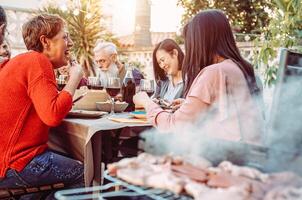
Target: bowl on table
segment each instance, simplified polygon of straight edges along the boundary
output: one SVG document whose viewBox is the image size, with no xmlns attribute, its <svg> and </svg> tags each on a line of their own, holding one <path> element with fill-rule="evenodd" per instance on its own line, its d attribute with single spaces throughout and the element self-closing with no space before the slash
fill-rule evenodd
<svg viewBox="0 0 302 200">
<path fill-rule="evenodd" d="M 111 107 L 112 105 L 111 101 L 107 100 L 109 101 L 101 102 L 97 102 L 95 103 L 98 110 L 102 111 L 109 112 L 111 111 Z M 129 103 L 117 101 L 114 104 L 114 112 L 122 112 L 127 108 L 128 104 Z"/>
<path fill-rule="evenodd" d="M 81 110 L 85 110 L 96 111 L 98 110 L 96 106 L 96 102 L 100 102 L 100 101 L 104 102 L 108 100 L 109 99 L 109 95 L 107 94 L 105 90 L 83 90 L 79 89 L 81 90 L 76 90 L 73 100 L 75 100 L 85 93 L 88 93 L 79 100 L 74 103 L 73 109 Z"/>
</svg>

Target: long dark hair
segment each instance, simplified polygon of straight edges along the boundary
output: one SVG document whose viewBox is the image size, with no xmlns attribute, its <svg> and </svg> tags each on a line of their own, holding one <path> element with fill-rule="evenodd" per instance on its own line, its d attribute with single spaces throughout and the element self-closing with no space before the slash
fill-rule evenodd
<svg viewBox="0 0 302 200">
<path fill-rule="evenodd" d="M 226 59 L 230 59 L 237 64 L 243 73 L 248 85 L 251 94 L 255 94 L 259 92 L 259 88 L 257 87 L 253 67 L 250 63 L 243 59 L 236 45 L 234 37 L 228 20 L 224 13 L 219 10 L 204 10 L 197 14 L 184 28 L 183 33 L 185 40 L 185 49 L 186 55 L 184 59 L 183 66 L 182 75 L 185 82 L 184 94 L 186 96 L 193 81 L 200 71 L 207 66 L 214 64 L 214 57 L 218 55 Z"/>
<path fill-rule="evenodd" d="M 172 55 L 174 49 L 176 49 L 178 52 L 178 70 L 181 70 L 184 57 L 184 53 L 183 52 L 179 46 L 174 40 L 170 39 L 166 39 L 157 44 L 153 51 L 153 66 L 154 76 L 157 84 L 158 84 L 160 80 L 166 80 L 167 78 L 167 76 L 165 72 L 159 65 L 156 58 L 156 52 L 159 50 L 164 50 L 170 54 Z"/>
</svg>

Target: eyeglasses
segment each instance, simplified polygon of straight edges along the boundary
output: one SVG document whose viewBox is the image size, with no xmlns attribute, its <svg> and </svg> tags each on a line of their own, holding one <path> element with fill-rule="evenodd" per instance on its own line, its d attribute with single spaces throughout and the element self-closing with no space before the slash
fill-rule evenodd
<svg viewBox="0 0 302 200">
<path fill-rule="evenodd" d="M 98 64 L 102 64 L 106 62 L 106 59 L 98 59 L 100 60 L 96 60 L 94 61 Z"/>
</svg>

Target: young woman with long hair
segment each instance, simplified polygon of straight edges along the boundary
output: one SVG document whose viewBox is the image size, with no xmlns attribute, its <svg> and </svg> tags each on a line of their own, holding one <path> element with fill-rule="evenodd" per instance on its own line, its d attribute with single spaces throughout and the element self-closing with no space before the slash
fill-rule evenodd
<svg viewBox="0 0 302 200">
<path fill-rule="evenodd" d="M 157 44 L 153 52 L 153 67 L 154 75 L 157 87 L 155 93 L 153 97 L 166 100 L 170 102 L 175 99 L 183 97 L 183 88 L 182 69 L 182 65 L 184 57 L 184 53 L 179 46 L 174 40 L 170 39 L 166 39 Z"/>
<path fill-rule="evenodd" d="M 218 10 L 205 10 L 196 15 L 184 28 L 185 48 L 186 53 L 183 64 L 182 75 L 185 82 L 184 90 L 185 100 L 179 109 L 174 113 L 165 112 L 159 106 L 155 104 L 143 93 L 139 93 L 134 97 L 134 102 L 145 107 L 149 121 L 160 130 L 169 131 L 175 131 L 187 124 L 191 125 L 194 124 L 206 128 L 209 133 L 215 137 L 236 141 L 259 142 L 262 130 L 261 115 L 254 98 L 260 92 L 256 84 L 254 71 L 252 65 L 242 58 L 236 45 L 230 25 L 225 14 Z"/>
</svg>

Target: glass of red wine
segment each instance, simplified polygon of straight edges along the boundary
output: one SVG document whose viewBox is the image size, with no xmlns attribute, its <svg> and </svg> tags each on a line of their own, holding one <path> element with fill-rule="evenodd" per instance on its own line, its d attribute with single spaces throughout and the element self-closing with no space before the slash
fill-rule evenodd
<svg viewBox="0 0 302 200">
<path fill-rule="evenodd" d="M 140 82 L 140 91 L 143 91 L 147 93 L 150 98 L 153 94 L 155 89 L 154 82 L 153 80 L 141 79 Z"/>
<path fill-rule="evenodd" d="M 114 115 L 114 105 L 115 103 L 114 98 L 117 94 L 121 93 L 120 92 L 121 85 L 120 78 L 114 77 L 108 77 L 106 88 L 106 92 L 108 93 L 111 98 L 112 105 L 111 106 L 111 112 L 110 114 Z"/>
<path fill-rule="evenodd" d="M 101 90 L 103 89 L 103 85 L 99 77 L 95 77 L 92 76 L 88 77 L 87 85 L 88 89 L 97 90 Z"/>
<path fill-rule="evenodd" d="M 65 87 L 67 80 L 68 76 L 66 75 L 59 75 L 59 77 L 57 79 L 57 86 L 59 91 L 60 91 Z"/>
</svg>

